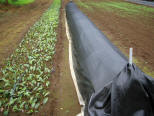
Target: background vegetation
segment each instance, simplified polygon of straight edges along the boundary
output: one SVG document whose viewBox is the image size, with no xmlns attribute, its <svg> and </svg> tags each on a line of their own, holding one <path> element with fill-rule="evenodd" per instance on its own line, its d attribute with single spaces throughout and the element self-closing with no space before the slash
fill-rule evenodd
<svg viewBox="0 0 154 116">
<path fill-rule="evenodd" d="M 117 14 L 115 15 L 120 15 L 122 17 L 128 17 L 135 18 L 137 16 L 141 16 L 145 17 L 154 18 L 154 15 L 150 15 L 153 13 L 154 13 L 154 8 L 145 6 L 143 5 L 138 5 L 127 2 L 119 1 L 102 1 L 98 2 L 92 1 L 84 2 L 78 1 L 77 4 L 82 7 L 88 10 L 94 11 L 93 10 L 93 9 L 98 8 L 108 12 L 112 12 Z"/>
<path fill-rule="evenodd" d="M 6 4 L 17 5 L 22 5 L 29 4 L 35 1 L 36 0 L 0 0 L 0 3 Z"/>
</svg>

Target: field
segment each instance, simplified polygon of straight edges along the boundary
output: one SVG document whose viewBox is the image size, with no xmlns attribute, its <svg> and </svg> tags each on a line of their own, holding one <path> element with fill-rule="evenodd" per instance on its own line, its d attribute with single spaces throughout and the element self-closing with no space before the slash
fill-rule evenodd
<svg viewBox="0 0 154 116">
<path fill-rule="evenodd" d="M 0 5 L 0 16 L 1 14 L 0 23 L 1 26 L 0 31 L 0 56 L 1 78 L 0 85 L 1 83 L 0 92 L 1 96 L 0 105 L 0 115 L 7 114 L 14 116 L 20 115 L 25 116 L 32 113 L 37 116 L 52 115 L 69 115 L 71 116 L 76 114 L 80 111 L 73 83 L 71 79 L 71 75 L 69 70 L 68 57 L 68 44 L 65 35 L 63 17 L 64 19 L 64 12 L 61 8 L 58 14 L 57 10 L 61 4 L 59 1 L 56 6 L 53 1 L 42 0 L 38 0 L 33 3 L 25 6 L 10 6 Z M 28 66 L 30 70 L 25 70 L 24 66 Z M 7 83 L 4 87 L 2 87 L 3 83 Z M 46 45 L 47 41 L 51 44 Z M 24 65 L 21 69 L 20 64 Z M 38 86 L 33 83 L 39 83 Z M 14 19 L 10 20 L 11 16 Z M 7 77 L 9 72 L 10 77 Z M 48 7 L 49 10 L 45 12 Z M 54 54 L 56 50 L 57 54 Z M 20 75 L 24 72 L 24 75 Z M 42 74 L 39 77 L 40 72 Z M 7 93 L 8 97 L 5 96 Z M 64 3 L 62 7 L 64 8 Z M 5 86 L 8 86 L 7 89 Z M 33 89 L 33 92 L 30 91 Z M 42 13 L 44 13 L 42 17 Z M 49 9 L 50 4 L 51 6 Z M 43 33 L 46 32 L 46 34 Z"/>
<path fill-rule="evenodd" d="M 0 77 L 0 115 L 21 116 L 26 116 L 30 114 L 34 116 L 73 116 L 80 112 L 80 108 L 74 86 L 71 77 L 68 59 L 68 42 L 65 31 L 65 6 L 70 0 L 48 0 L 28 0 L 33 3 L 25 5 L 22 5 L 27 4 L 20 1 L 13 3 L 10 3 L 15 5 L 8 5 L 0 4 Z M 124 0 L 73 0 L 77 5 L 96 25 L 126 56 L 128 56 L 129 48 L 133 47 L 134 51 L 133 55 L 134 62 L 145 72 L 149 75 L 154 77 L 154 8 L 135 4 L 123 1 Z"/>
<path fill-rule="evenodd" d="M 111 1 L 103 0 L 99 0 L 95 1 L 89 0 L 82 0 L 78 1 L 76 0 L 76 2 L 80 8 L 97 26 L 125 55 L 128 56 L 129 48 L 133 46 L 134 52 L 134 62 L 145 72 L 152 76 L 154 75 L 154 71 L 153 73 L 154 67 L 154 43 L 153 39 L 154 37 L 153 32 L 154 34 L 154 21 L 153 23 L 154 17 L 154 8 L 145 6 L 122 1 L 123 0 L 109 0 Z"/>
<path fill-rule="evenodd" d="M 48 100 L 48 95 L 51 93 L 47 90 L 51 82 L 47 80 L 50 76 L 52 70 L 54 70 L 51 63 L 50 64 L 47 62 L 51 62 L 53 56 L 55 52 L 56 36 L 56 32 L 55 32 L 58 25 L 59 11 L 60 5 L 60 1 L 56 0 L 52 3 L 52 5 L 43 15 L 38 22 L 35 23 L 29 30 L 19 45 L 10 57 L 6 60 L 6 64 L 5 65 L 1 70 L 1 84 L 0 82 L 1 89 L 0 93 L 2 94 L 1 96 L 1 100 L 0 105 L 4 110 L 4 115 L 7 115 L 10 110 L 15 112 L 18 111 L 22 112 L 26 112 L 30 114 L 34 112 L 38 112 L 38 110 L 37 110 L 41 104 L 46 104 Z"/>
</svg>

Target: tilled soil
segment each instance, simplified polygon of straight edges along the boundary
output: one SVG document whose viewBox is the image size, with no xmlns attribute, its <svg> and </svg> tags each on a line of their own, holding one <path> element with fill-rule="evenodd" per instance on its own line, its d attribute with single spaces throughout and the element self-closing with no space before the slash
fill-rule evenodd
<svg viewBox="0 0 154 116">
<path fill-rule="evenodd" d="M 65 4 L 69 1 L 67 0 L 63 0 L 61 11 L 60 23 L 59 30 L 59 36 L 58 38 L 60 43 L 61 43 L 61 52 L 58 53 L 61 60 L 58 62 L 54 62 L 57 63 L 58 63 L 59 71 L 59 79 L 56 90 L 54 94 L 55 94 L 56 102 L 54 109 L 53 116 L 75 116 L 81 111 L 77 96 L 74 85 L 72 79 L 69 67 L 69 54 L 68 49 L 69 47 L 67 38 L 66 34 L 65 21 Z M 59 48 L 60 48 L 60 47 L 56 46 Z"/>
<path fill-rule="evenodd" d="M 58 67 L 59 73 L 57 74 L 59 74 L 58 78 L 59 78 L 54 94 L 56 99 L 55 101 L 56 103 L 54 109 L 53 116 L 76 116 L 80 111 L 81 110 L 79 104 L 77 96 L 74 85 L 72 79 L 69 67 L 69 54 L 68 49 L 69 47 L 67 37 L 65 31 L 66 33 L 65 26 L 65 4 L 66 4 L 68 0 L 64 0 L 62 4 L 61 13 L 59 28 L 59 34 L 58 40 L 61 44 L 56 47 L 61 48 L 62 48 L 60 52 L 57 53 L 57 56 L 59 53 L 59 57 L 60 61 L 59 62 L 55 62 Z"/>
</svg>

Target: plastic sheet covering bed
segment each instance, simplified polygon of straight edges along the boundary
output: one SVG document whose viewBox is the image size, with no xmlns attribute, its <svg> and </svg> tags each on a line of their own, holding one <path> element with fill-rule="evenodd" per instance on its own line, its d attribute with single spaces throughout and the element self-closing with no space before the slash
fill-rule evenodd
<svg viewBox="0 0 154 116">
<path fill-rule="evenodd" d="M 146 75 L 142 72 L 134 65 L 129 65 L 126 57 L 108 40 L 105 36 L 77 7 L 73 2 L 69 2 L 66 6 L 66 16 L 72 40 L 72 45 L 74 68 L 80 92 L 82 96 L 85 103 L 85 107 L 84 114 L 86 116 L 154 116 L 154 80 L 150 77 Z"/>
</svg>

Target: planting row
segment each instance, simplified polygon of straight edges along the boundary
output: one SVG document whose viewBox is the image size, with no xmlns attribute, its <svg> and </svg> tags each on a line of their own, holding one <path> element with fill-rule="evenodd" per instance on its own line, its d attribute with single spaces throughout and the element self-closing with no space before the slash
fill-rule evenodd
<svg viewBox="0 0 154 116">
<path fill-rule="evenodd" d="M 5 116 L 6 115 L 11 111 L 15 112 L 18 111 L 30 113 L 37 112 L 40 105 L 44 104 L 48 101 L 48 97 L 50 93 L 48 89 L 50 84 L 49 79 L 47 79 L 51 76 L 51 72 L 54 70 L 52 66 L 52 62 L 53 56 L 55 52 L 56 36 L 56 32 L 55 32 L 58 25 L 59 14 L 59 10 L 61 5 L 61 1 L 59 0 L 54 0 L 51 6 L 43 15 L 38 22 L 35 23 L 30 29 L 21 42 L 18 47 L 14 52 L 7 60 L 4 67 L 1 69 L 0 74 L 0 104 L 1 112 L 3 112 Z"/>
</svg>

